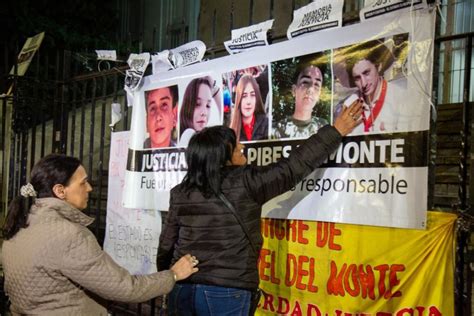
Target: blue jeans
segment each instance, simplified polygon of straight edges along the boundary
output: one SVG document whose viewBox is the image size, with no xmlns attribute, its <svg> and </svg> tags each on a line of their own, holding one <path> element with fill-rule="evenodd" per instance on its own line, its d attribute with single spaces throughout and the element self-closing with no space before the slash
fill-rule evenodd
<svg viewBox="0 0 474 316">
<path fill-rule="evenodd" d="M 168 315 L 185 316 L 247 316 L 249 311 L 251 294 L 248 290 L 200 284 L 177 283 L 172 291 L 169 295 L 168 306 Z"/>
</svg>

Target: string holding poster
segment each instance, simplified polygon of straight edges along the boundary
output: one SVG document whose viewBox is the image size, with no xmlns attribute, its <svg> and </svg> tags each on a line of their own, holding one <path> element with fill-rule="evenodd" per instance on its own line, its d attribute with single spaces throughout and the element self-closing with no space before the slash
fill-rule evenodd
<svg viewBox="0 0 474 316">
<path fill-rule="evenodd" d="M 338 150 L 328 157 L 327 162 L 291 190 L 265 204 L 262 217 L 297 219 L 412 228 L 426 228 L 429 117 L 434 31 L 434 13 L 428 10 L 407 11 L 400 10 L 353 25 L 325 30 L 238 54 L 196 64 L 143 78 L 143 86 L 133 92 L 135 103 L 132 117 L 130 146 L 125 176 L 124 206 L 132 208 L 168 210 L 169 190 L 181 181 L 187 170 L 184 151 L 192 135 L 208 126 L 225 125 L 234 129 L 239 140 L 245 144 L 245 152 L 249 164 L 263 166 L 287 157 L 294 148 L 325 124 L 331 124 L 344 107 L 359 99 L 364 101 L 363 123 L 343 141 Z M 249 120 L 253 122 L 253 129 L 244 126 Z"/>
</svg>

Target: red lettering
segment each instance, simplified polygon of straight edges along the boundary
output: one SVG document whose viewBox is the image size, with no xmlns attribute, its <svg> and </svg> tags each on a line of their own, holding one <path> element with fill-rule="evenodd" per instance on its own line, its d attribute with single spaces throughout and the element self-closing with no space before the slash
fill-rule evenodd
<svg viewBox="0 0 474 316">
<path fill-rule="evenodd" d="M 310 258 L 306 256 L 298 256 L 297 272 L 296 288 L 302 290 L 306 290 L 306 289 L 310 292 L 317 292 L 318 288 L 311 283 L 314 279 L 314 258 Z M 306 285 L 303 281 L 303 277 L 306 277 L 304 276 L 309 276 L 309 280 L 311 280 Z M 310 262 L 310 268 L 309 270 L 304 267 L 304 265 L 309 262 Z"/>
<path fill-rule="evenodd" d="M 357 266 L 355 264 L 351 264 L 346 271 L 344 279 L 344 284 L 345 288 L 349 295 L 353 297 L 357 297 L 358 296 L 360 292 L 360 288 L 358 278 Z M 352 279 L 352 281 L 354 288 L 351 288 L 350 279 Z"/>
<path fill-rule="evenodd" d="M 285 285 L 288 287 L 292 286 L 295 283 L 297 275 L 296 267 L 297 263 L 296 257 L 292 254 L 287 254 L 286 272 L 285 277 Z"/>
<path fill-rule="evenodd" d="M 306 306 L 308 306 L 307 312 L 307 316 L 311 316 L 314 314 L 312 313 L 313 311 L 315 312 L 315 316 L 322 316 L 321 312 L 318 306 L 314 305 L 310 303 Z"/>
<path fill-rule="evenodd" d="M 364 271 L 364 267 L 361 263 L 361 265 L 359 265 L 359 275 L 361 286 L 362 298 L 367 298 L 367 295 L 370 299 L 375 300 L 375 295 L 374 291 L 375 287 L 375 279 L 373 271 L 371 266 L 369 265 L 366 266 L 366 271 Z"/>
<path fill-rule="evenodd" d="M 285 238 L 285 230 L 283 226 L 282 228 L 282 224 L 285 223 L 281 220 L 275 220 L 275 237 L 279 240 L 283 240 L 281 239 Z"/>
<path fill-rule="evenodd" d="M 352 316 L 352 313 L 346 312 L 339 310 L 335 310 L 336 316 L 343 316 L 341 315 L 348 316 Z M 356 314 L 356 316 L 361 316 L 358 314 Z M 327 313 L 326 316 L 328 315 Z"/>
<path fill-rule="evenodd" d="M 263 236 L 268 237 L 269 235 L 269 230 L 271 226 L 272 219 L 264 218 L 261 221 L 261 231 Z"/>
<path fill-rule="evenodd" d="M 327 227 L 328 222 L 317 222 L 317 228 L 316 243 L 317 247 L 323 248 L 326 244 L 329 238 L 328 236 Z M 323 229 L 324 227 L 324 231 L 323 233 Z"/>
<path fill-rule="evenodd" d="M 384 298 L 388 299 L 392 297 L 399 297 L 402 295 L 401 291 L 397 291 L 392 294 L 392 289 L 400 283 L 399 279 L 397 279 L 397 272 L 400 272 L 405 271 L 405 266 L 401 264 L 394 264 L 390 266 L 389 281 L 390 288 L 388 292 L 384 294 Z"/>
<path fill-rule="evenodd" d="M 291 314 L 291 316 L 302 316 L 302 313 L 300 305 L 298 301 L 295 301 L 295 306 Z"/>
<path fill-rule="evenodd" d="M 275 251 L 272 251 L 271 258 L 270 276 L 271 282 L 278 285 L 280 284 L 280 279 L 276 277 L 276 255 Z"/>
<path fill-rule="evenodd" d="M 287 241 L 297 242 L 303 244 L 308 244 L 308 239 L 304 237 L 304 233 L 309 229 L 309 225 L 305 224 L 303 221 L 297 220 L 289 220 L 267 219 L 262 219 L 261 224 L 261 231 L 263 236 L 269 238 L 275 238 L 279 240 L 282 240 L 286 238 Z"/>
<path fill-rule="evenodd" d="M 278 297 L 278 306 L 277 313 L 280 314 L 286 314 L 289 312 L 290 306 L 288 299 L 282 297 Z"/>
<path fill-rule="evenodd" d="M 329 278 L 327 284 L 327 290 L 328 294 L 345 296 L 345 292 L 343 286 L 343 279 L 344 273 L 346 269 L 346 264 L 343 264 L 341 270 L 338 275 L 337 272 L 337 266 L 335 262 L 331 260 L 331 264 L 330 269 L 331 269 Z"/>
<path fill-rule="evenodd" d="M 296 240 L 296 235 L 297 227 L 296 229 L 297 221 L 293 220 L 288 220 L 287 223 L 287 240 L 290 240 L 290 232 L 291 234 L 291 240 L 294 241 Z"/>
<path fill-rule="evenodd" d="M 386 291 L 385 284 L 385 274 L 388 269 L 389 271 L 389 265 L 387 264 L 383 264 L 375 267 L 374 266 L 374 270 L 379 271 L 380 276 L 379 279 L 378 285 L 379 289 L 379 294 L 381 298 L 385 293 Z"/>
<path fill-rule="evenodd" d="M 335 224 L 333 223 L 321 222 L 317 222 L 316 239 L 316 246 L 322 248 L 328 245 L 328 248 L 332 250 L 340 250 L 342 249 L 341 245 L 335 243 L 334 240 L 335 236 L 341 235 L 341 230 L 335 228 Z"/>
<path fill-rule="evenodd" d="M 268 249 L 262 248 L 259 257 L 258 268 L 259 272 L 259 276 L 261 280 L 268 281 L 270 280 L 273 283 L 279 285 L 280 283 L 280 279 L 276 277 L 276 255 L 275 251 L 271 251 Z M 265 270 L 269 268 L 270 268 L 270 275 L 267 274 Z M 266 258 L 270 255 L 271 255 L 270 261 L 269 262 Z"/>
<path fill-rule="evenodd" d="M 341 235 L 341 231 L 340 229 L 336 229 L 335 224 L 336 223 L 331 223 L 329 224 L 330 230 L 329 245 L 329 249 L 336 250 L 340 250 L 342 249 L 341 245 L 335 243 L 334 240 L 335 236 L 339 236 Z"/>
<path fill-rule="evenodd" d="M 434 306 L 430 306 L 429 309 L 429 315 L 427 316 L 442 316 L 442 313 L 437 309 L 438 308 Z"/>
<path fill-rule="evenodd" d="M 311 292 L 315 293 L 318 291 L 318 287 L 314 285 L 315 277 L 315 260 L 314 258 L 310 258 L 309 276 L 308 287 L 308 291 Z"/>
<path fill-rule="evenodd" d="M 299 256 L 298 259 L 298 267 L 297 271 L 298 277 L 296 283 L 296 288 L 301 290 L 305 290 L 306 289 L 306 285 L 302 283 L 302 277 L 308 275 L 308 271 L 303 268 L 303 264 L 309 261 L 309 258 L 305 256 Z"/>
<path fill-rule="evenodd" d="M 271 254 L 271 251 L 268 249 L 262 248 L 260 252 L 259 261 L 259 273 L 260 279 L 266 281 L 270 280 L 270 277 L 265 274 L 265 270 L 271 266 L 270 262 L 269 262 L 265 260 L 267 256 Z"/>
<path fill-rule="evenodd" d="M 302 221 L 300 220 L 298 220 L 298 243 L 303 244 L 308 244 L 308 239 L 304 237 L 304 232 L 308 230 L 309 226 Z"/>
<path fill-rule="evenodd" d="M 400 297 L 403 293 L 399 290 L 394 289 L 401 283 L 397 273 L 405 271 L 405 266 L 400 264 L 395 264 L 391 265 L 385 264 L 379 265 L 373 268 L 369 265 L 343 264 L 338 272 L 337 262 L 331 260 L 330 267 L 330 274 L 327 283 L 327 293 L 330 295 L 341 296 L 345 296 L 346 292 L 349 296 L 356 297 L 369 298 L 375 301 L 376 297 L 375 290 L 378 286 L 378 298 L 390 299 L 393 297 Z M 375 275 L 374 270 L 379 272 Z M 379 279 L 375 280 L 377 276 Z"/>
<path fill-rule="evenodd" d="M 287 260 L 285 281 L 285 285 L 289 287 L 296 283 L 295 287 L 300 290 L 307 290 L 315 293 L 318 291 L 318 287 L 314 285 L 315 277 L 315 259 L 304 256 L 299 256 L 297 257 L 292 254 L 287 254 Z M 307 285 L 303 280 L 303 277 L 305 277 L 308 276 L 308 281 Z M 306 268 L 306 263 L 310 262 L 309 263 L 309 269 Z"/>
<path fill-rule="evenodd" d="M 402 309 L 398 311 L 397 310 L 396 316 L 403 316 L 407 314 L 410 316 L 413 316 L 413 309 L 411 308 L 404 308 Z"/>
<path fill-rule="evenodd" d="M 263 309 L 265 310 L 269 310 L 273 312 L 275 311 L 273 304 L 273 296 L 270 294 L 266 294 L 268 295 L 264 295 L 264 302 Z"/>
</svg>

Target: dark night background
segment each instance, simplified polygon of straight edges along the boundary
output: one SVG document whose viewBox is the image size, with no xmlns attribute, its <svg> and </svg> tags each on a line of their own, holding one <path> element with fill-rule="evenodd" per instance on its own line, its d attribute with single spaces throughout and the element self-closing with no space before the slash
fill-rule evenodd
<svg viewBox="0 0 474 316">
<path fill-rule="evenodd" d="M 39 0 L 35 1 L 23 0 L 8 1 L 1 1 L 0 8 L 0 20 L 3 21 L 1 31 L 1 41 L 9 45 L 17 44 L 21 47 L 26 38 L 45 31 L 46 35 L 43 45 L 54 46 L 59 49 L 79 50 L 94 49 L 98 47 L 109 47 L 118 45 L 117 31 L 119 27 L 119 14 L 116 0 L 88 1 L 75 0 L 55 1 Z"/>
</svg>

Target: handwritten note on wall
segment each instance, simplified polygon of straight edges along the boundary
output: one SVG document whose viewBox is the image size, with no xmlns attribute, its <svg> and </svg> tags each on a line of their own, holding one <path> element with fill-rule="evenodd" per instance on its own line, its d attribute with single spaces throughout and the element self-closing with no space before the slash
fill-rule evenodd
<svg viewBox="0 0 474 316">
<path fill-rule="evenodd" d="M 129 132 L 122 132 L 112 133 L 109 166 L 108 193 L 107 204 L 106 233 L 104 243 L 104 250 L 120 265 L 133 274 L 148 274 L 156 272 L 156 257 L 159 239 L 161 231 L 162 221 L 160 212 L 155 210 L 151 210 L 129 209 L 122 206 L 122 198 L 124 183 L 124 178 L 127 160 Z"/>
</svg>

